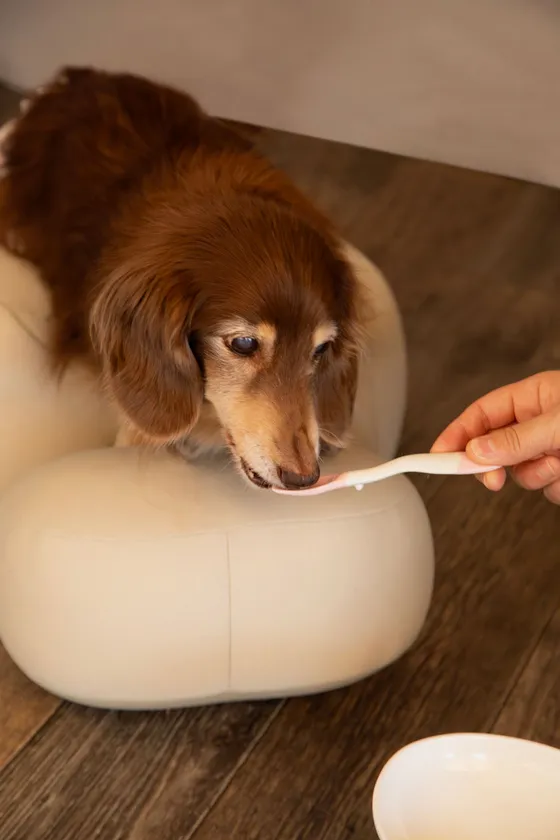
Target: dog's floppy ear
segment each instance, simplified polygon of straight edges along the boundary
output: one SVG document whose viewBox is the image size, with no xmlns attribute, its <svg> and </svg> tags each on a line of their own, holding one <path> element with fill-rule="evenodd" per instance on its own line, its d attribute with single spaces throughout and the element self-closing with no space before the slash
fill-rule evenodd
<svg viewBox="0 0 560 840">
<path fill-rule="evenodd" d="M 318 424 L 321 441 L 330 447 L 341 448 L 345 446 L 352 419 L 353 410 L 356 393 L 358 373 L 358 354 L 352 346 L 346 347 L 343 342 L 339 348 L 336 344 L 320 362 L 317 372 L 315 398 Z"/>
<path fill-rule="evenodd" d="M 90 329 L 94 347 L 102 362 L 105 382 L 111 395 L 132 425 L 149 437 L 162 442 L 175 440 L 187 434 L 197 421 L 202 405 L 204 389 L 202 373 L 189 344 L 189 332 L 196 307 L 195 294 L 188 298 L 188 285 L 184 277 L 156 278 L 131 267 L 119 266 L 103 283 L 90 311 Z"/>
<path fill-rule="evenodd" d="M 336 318 L 339 331 L 334 343 L 320 360 L 315 376 L 315 402 L 320 438 L 328 447 L 342 448 L 347 444 L 352 420 L 358 381 L 358 372 L 360 358 L 371 320 L 374 316 L 372 300 L 344 257 L 336 255 L 336 286 L 338 294 L 338 314 Z"/>
</svg>

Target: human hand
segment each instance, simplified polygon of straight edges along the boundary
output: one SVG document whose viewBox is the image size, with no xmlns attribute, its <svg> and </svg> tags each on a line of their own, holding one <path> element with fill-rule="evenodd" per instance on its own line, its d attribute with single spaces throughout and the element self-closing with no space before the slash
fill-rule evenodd
<svg viewBox="0 0 560 840">
<path fill-rule="evenodd" d="M 550 371 L 538 374 L 513 384 L 498 388 L 472 404 L 440 434 L 432 447 L 432 452 L 465 451 L 475 463 L 496 465 L 502 468 L 477 476 L 489 490 L 501 490 L 506 480 L 505 467 L 510 467 L 511 475 L 520 486 L 529 490 L 542 490 L 549 501 L 560 505 L 560 371 Z"/>
</svg>

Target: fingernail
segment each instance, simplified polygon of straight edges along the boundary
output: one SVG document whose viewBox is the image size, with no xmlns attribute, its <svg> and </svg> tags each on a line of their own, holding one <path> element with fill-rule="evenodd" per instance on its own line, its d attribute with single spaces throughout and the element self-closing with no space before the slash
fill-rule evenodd
<svg viewBox="0 0 560 840">
<path fill-rule="evenodd" d="M 502 471 L 493 471 L 483 475 L 482 480 L 487 489 L 495 492 L 501 490 L 504 484 L 504 477 Z"/>
<path fill-rule="evenodd" d="M 480 437 L 472 440 L 470 444 L 470 448 L 475 456 L 482 459 L 491 459 L 496 452 L 495 441 L 490 437 Z"/>
<path fill-rule="evenodd" d="M 554 468 L 550 461 L 546 458 L 538 466 L 535 471 L 538 478 L 542 481 L 549 481 L 556 477 Z"/>
</svg>

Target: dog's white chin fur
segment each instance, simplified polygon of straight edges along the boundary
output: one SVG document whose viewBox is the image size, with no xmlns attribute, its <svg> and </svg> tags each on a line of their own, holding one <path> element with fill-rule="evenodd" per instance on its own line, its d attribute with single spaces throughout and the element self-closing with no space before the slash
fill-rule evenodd
<svg viewBox="0 0 560 840">
<path fill-rule="evenodd" d="M 245 468 L 243 463 L 243 459 L 239 456 L 237 452 L 230 448 L 230 453 L 236 469 L 243 479 L 251 488 L 259 490 L 269 490 L 272 486 L 281 488 L 283 486 L 278 479 L 272 480 L 268 477 L 262 476 L 258 471 L 254 470 L 250 464 L 246 462 L 249 470 L 253 471 L 253 472 L 259 480 L 263 482 L 263 486 L 257 481 L 252 479 Z"/>
<path fill-rule="evenodd" d="M 280 488 L 283 486 L 278 479 L 271 479 L 261 476 L 257 470 L 253 470 L 258 477 L 269 486 L 265 487 L 261 487 L 257 482 L 253 481 L 247 473 L 242 462 L 243 460 L 239 455 L 234 447 L 227 443 L 218 446 L 206 445 L 186 438 L 174 444 L 174 448 L 180 456 L 190 463 L 195 463 L 205 458 L 222 456 L 226 453 L 229 455 L 239 475 L 243 478 L 244 482 L 253 489 L 262 490 L 266 490 L 273 486 Z M 247 462 L 249 469 L 253 469 L 251 465 Z"/>
</svg>

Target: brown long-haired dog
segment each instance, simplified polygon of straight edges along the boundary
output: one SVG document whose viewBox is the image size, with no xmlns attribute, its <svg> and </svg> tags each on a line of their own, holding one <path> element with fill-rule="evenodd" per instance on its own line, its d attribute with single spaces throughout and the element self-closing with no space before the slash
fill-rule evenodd
<svg viewBox="0 0 560 840">
<path fill-rule="evenodd" d="M 343 446 L 351 420 L 357 379 L 360 292 L 331 226 L 285 177 L 254 151 L 246 140 L 209 116 L 188 95 L 131 75 L 68 67 L 30 101 L 3 143 L 4 176 L 0 183 L 0 241 L 35 265 L 52 294 L 53 316 L 52 356 L 58 371 L 78 357 L 96 366 L 122 419 L 121 443 L 176 447 L 185 454 L 228 444 L 243 474 L 259 487 L 312 485 L 318 479 L 320 443 Z"/>
</svg>

